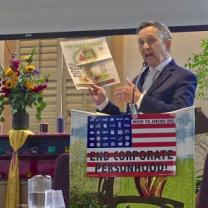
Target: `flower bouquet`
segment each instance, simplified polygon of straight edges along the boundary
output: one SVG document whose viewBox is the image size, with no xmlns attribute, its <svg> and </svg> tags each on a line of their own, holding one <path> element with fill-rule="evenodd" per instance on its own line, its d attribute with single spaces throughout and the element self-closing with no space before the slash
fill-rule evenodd
<svg viewBox="0 0 208 208">
<path fill-rule="evenodd" d="M 30 54 L 22 59 L 25 61 L 21 61 L 15 56 L 17 55 L 12 55 L 10 62 L 10 67 L 6 68 L 7 69 L 0 68 L 0 122 L 4 121 L 3 112 L 5 105 L 10 105 L 11 107 L 12 114 L 26 112 L 27 108 L 32 108 L 36 109 L 36 119 L 39 120 L 41 119 L 41 114 L 46 106 L 46 102 L 44 102 L 42 92 L 47 87 L 48 79 L 48 75 L 41 76 L 39 71 L 32 62 L 36 53 L 36 48 L 33 48 Z"/>
</svg>

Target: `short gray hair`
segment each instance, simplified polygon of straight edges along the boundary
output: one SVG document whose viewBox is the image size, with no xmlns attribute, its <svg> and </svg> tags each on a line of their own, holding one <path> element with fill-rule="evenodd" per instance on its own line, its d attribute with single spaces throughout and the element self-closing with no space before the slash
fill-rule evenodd
<svg viewBox="0 0 208 208">
<path fill-rule="evenodd" d="M 154 27 L 158 29 L 161 34 L 162 34 L 164 39 L 172 39 L 172 36 L 170 31 L 168 27 L 162 23 L 155 21 L 144 21 L 146 22 L 142 22 L 138 28 L 137 27 L 136 34 L 137 34 L 143 29 L 147 27 L 153 26 Z"/>
</svg>

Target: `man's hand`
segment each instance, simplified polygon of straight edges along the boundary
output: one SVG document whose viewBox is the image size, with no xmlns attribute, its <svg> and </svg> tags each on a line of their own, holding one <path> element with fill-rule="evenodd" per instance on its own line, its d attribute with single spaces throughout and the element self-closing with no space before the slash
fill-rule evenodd
<svg viewBox="0 0 208 208">
<path fill-rule="evenodd" d="M 138 101 L 141 94 L 141 93 L 135 85 L 127 78 L 126 79 L 126 84 L 128 84 L 122 87 L 120 87 L 116 89 L 114 94 L 118 101 L 122 102 L 131 103 L 136 103 Z"/>
<path fill-rule="evenodd" d="M 106 93 L 104 89 L 104 88 L 101 87 L 97 85 L 94 84 L 93 83 L 89 89 L 89 92 L 96 105 L 99 105 L 103 103 L 107 98 Z"/>
</svg>

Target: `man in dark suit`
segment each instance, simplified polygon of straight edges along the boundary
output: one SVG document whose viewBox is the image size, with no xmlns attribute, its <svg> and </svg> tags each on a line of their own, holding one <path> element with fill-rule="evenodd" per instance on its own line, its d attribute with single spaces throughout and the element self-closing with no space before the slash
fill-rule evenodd
<svg viewBox="0 0 208 208">
<path fill-rule="evenodd" d="M 127 112 L 135 111 L 136 108 L 137 113 L 141 112 L 146 113 L 162 113 L 176 110 L 181 108 L 188 107 L 193 105 L 197 83 L 196 76 L 191 72 L 177 65 L 170 55 L 171 43 L 171 33 L 168 28 L 168 27 L 161 23 L 153 21 L 146 22 L 143 22 L 137 29 L 138 42 L 140 53 L 145 63 L 141 72 L 132 82 L 127 79 L 126 82 L 126 86 L 124 86 L 117 88 L 114 94 L 119 101 L 129 104 Z M 157 196 L 161 196 L 164 185 L 166 182 L 166 177 L 135 177 L 135 184 L 140 196 L 150 197 Z M 112 115 L 117 115 L 122 113 L 118 107 L 109 101 L 103 88 L 93 84 L 89 90 L 93 99 L 97 105 L 98 111 Z M 113 178 L 108 178 L 105 183 L 113 185 Z"/>
<path fill-rule="evenodd" d="M 145 64 L 145 66 L 140 74 L 132 82 L 127 79 L 126 81 L 127 85 L 117 88 L 114 95 L 121 102 L 130 103 L 134 103 L 139 112 L 148 113 L 159 113 L 171 111 L 186 107 L 193 105 L 197 83 L 196 76 L 189 71 L 177 65 L 170 55 L 171 41 L 171 33 L 168 28 L 168 27 L 161 23 L 152 21 L 144 22 L 137 28 L 138 43 L 140 52 Z M 99 111 L 109 114 L 114 115 L 122 113 L 116 105 L 109 101 L 103 88 L 95 85 L 91 85 L 93 86 L 89 89 L 93 99 L 95 102 Z"/>
</svg>

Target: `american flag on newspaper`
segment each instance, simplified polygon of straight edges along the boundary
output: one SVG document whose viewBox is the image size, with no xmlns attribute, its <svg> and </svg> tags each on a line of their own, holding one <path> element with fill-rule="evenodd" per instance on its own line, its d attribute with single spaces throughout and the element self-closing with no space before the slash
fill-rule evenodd
<svg viewBox="0 0 208 208">
<path fill-rule="evenodd" d="M 162 175 L 166 176 L 175 175 L 176 171 L 176 131 L 175 116 L 171 114 L 142 114 L 132 117 L 130 115 L 108 116 L 88 116 L 87 159 L 87 176 L 104 177 L 146 176 L 155 176 Z"/>
</svg>

